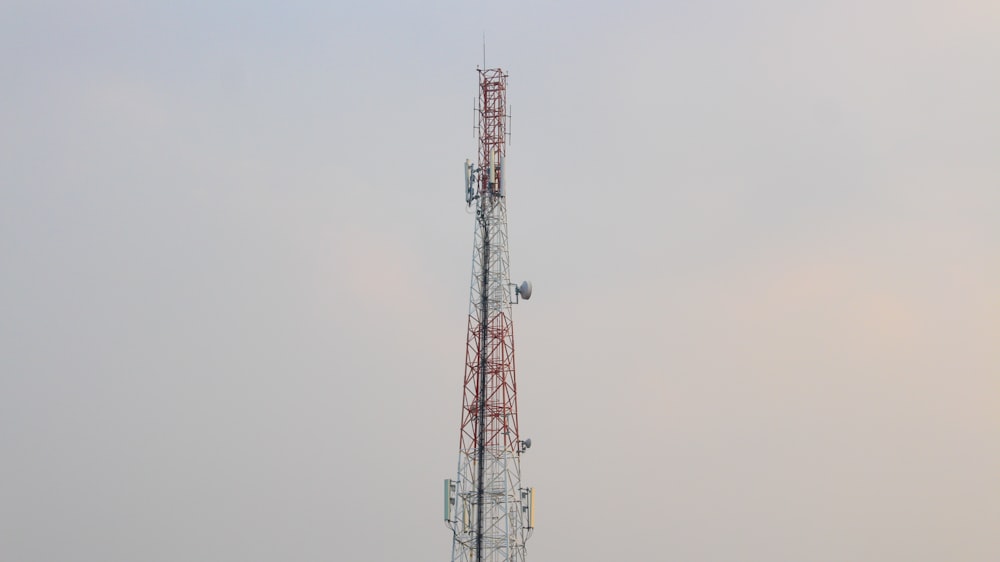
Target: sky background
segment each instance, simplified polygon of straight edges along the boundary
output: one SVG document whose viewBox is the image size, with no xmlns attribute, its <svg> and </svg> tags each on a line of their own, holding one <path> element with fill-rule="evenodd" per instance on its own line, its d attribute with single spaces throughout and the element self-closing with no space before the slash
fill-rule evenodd
<svg viewBox="0 0 1000 562">
<path fill-rule="evenodd" d="M 995 1 L 503 2 L 14 2 L 3 3 L 0 33 L 0 559 L 19 562 L 448 560 L 452 537 L 441 521 L 441 480 L 454 475 L 457 458 L 473 223 L 464 207 L 461 163 L 475 154 L 472 109 L 485 30 L 488 64 L 510 72 L 509 223 L 512 276 L 534 281 L 534 298 L 515 307 L 521 429 L 535 444 L 523 459 L 523 483 L 537 488 L 537 531 L 527 545 L 529 561 L 669 560 L 691 562 L 997 562 L 1000 552 L 1000 6 Z"/>
</svg>

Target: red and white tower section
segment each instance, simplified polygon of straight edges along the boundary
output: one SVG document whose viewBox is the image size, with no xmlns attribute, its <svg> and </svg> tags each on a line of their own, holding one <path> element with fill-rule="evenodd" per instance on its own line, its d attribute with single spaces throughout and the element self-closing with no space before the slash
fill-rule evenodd
<svg viewBox="0 0 1000 562">
<path fill-rule="evenodd" d="M 531 283 L 516 285 L 510 282 L 506 202 L 507 189 L 505 160 L 509 121 L 506 102 L 507 75 L 500 69 L 480 69 L 479 74 L 479 93 L 477 101 L 478 163 L 465 163 L 466 203 L 475 209 L 474 244 L 458 466 L 456 478 L 445 481 L 444 518 L 453 534 L 452 562 L 524 562 L 525 543 L 534 528 L 533 489 L 521 486 L 520 458 L 531 444 L 530 439 L 521 440 L 518 424 L 512 305 L 531 296 Z"/>
</svg>

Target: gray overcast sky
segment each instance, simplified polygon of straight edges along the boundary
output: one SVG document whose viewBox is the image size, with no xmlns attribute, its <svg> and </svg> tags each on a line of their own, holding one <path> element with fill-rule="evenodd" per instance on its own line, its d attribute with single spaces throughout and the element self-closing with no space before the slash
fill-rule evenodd
<svg viewBox="0 0 1000 562">
<path fill-rule="evenodd" d="M 1000 3 L 984 1 L 518 2 L 168 2 L 14 2 L 0 16 L 0 557 L 19 562 L 446 560 L 451 537 L 441 521 L 440 481 L 455 474 L 473 222 L 464 210 L 459 165 L 475 151 L 471 112 L 484 30 L 488 65 L 508 69 L 513 120 L 509 190 L 512 273 L 535 282 L 534 299 L 516 308 L 521 428 L 536 444 L 523 460 L 524 483 L 538 488 L 537 531 L 527 546 L 531 561 L 996 562 L 1000 556 Z"/>
</svg>

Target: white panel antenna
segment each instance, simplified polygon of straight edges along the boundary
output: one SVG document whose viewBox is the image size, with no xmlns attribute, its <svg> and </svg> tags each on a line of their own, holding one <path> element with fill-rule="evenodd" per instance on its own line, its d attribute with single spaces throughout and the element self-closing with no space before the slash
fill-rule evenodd
<svg viewBox="0 0 1000 562">
<path fill-rule="evenodd" d="M 474 198 L 474 191 L 473 187 L 474 183 L 474 175 L 473 166 L 467 158 L 464 165 L 465 187 L 465 196 L 467 204 L 470 204 Z"/>
<path fill-rule="evenodd" d="M 505 165 L 505 157 L 501 155 L 499 159 L 499 169 L 500 173 L 499 188 L 499 193 L 501 197 L 505 197 L 505 181 L 507 173 Z"/>
</svg>

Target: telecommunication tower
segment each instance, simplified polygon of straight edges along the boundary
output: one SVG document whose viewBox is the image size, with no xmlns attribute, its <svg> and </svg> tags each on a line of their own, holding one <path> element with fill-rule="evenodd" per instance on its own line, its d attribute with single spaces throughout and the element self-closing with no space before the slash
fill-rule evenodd
<svg viewBox="0 0 1000 562">
<path fill-rule="evenodd" d="M 531 296 L 531 284 L 525 280 L 520 286 L 510 283 L 506 204 L 506 144 L 509 122 L 506 101 L 507 74 L 500 69 L 479 69 L 479 90 L 476 107 L 479 146 L 477 163 L 465 162 L 465 195 L 467 206 L 475 208 L 475 229 L 463 399 L 457 477 L 444 482 L 444 520 L 453 532 L 452 562 L 524 562 L 525 542 L 534 529 L 534 489 L 521 487 L 520 457 L 531 445 L 531 439 L 521 440 L 518 426 L 512 314 L 512 305 Z"/>
</svg>

